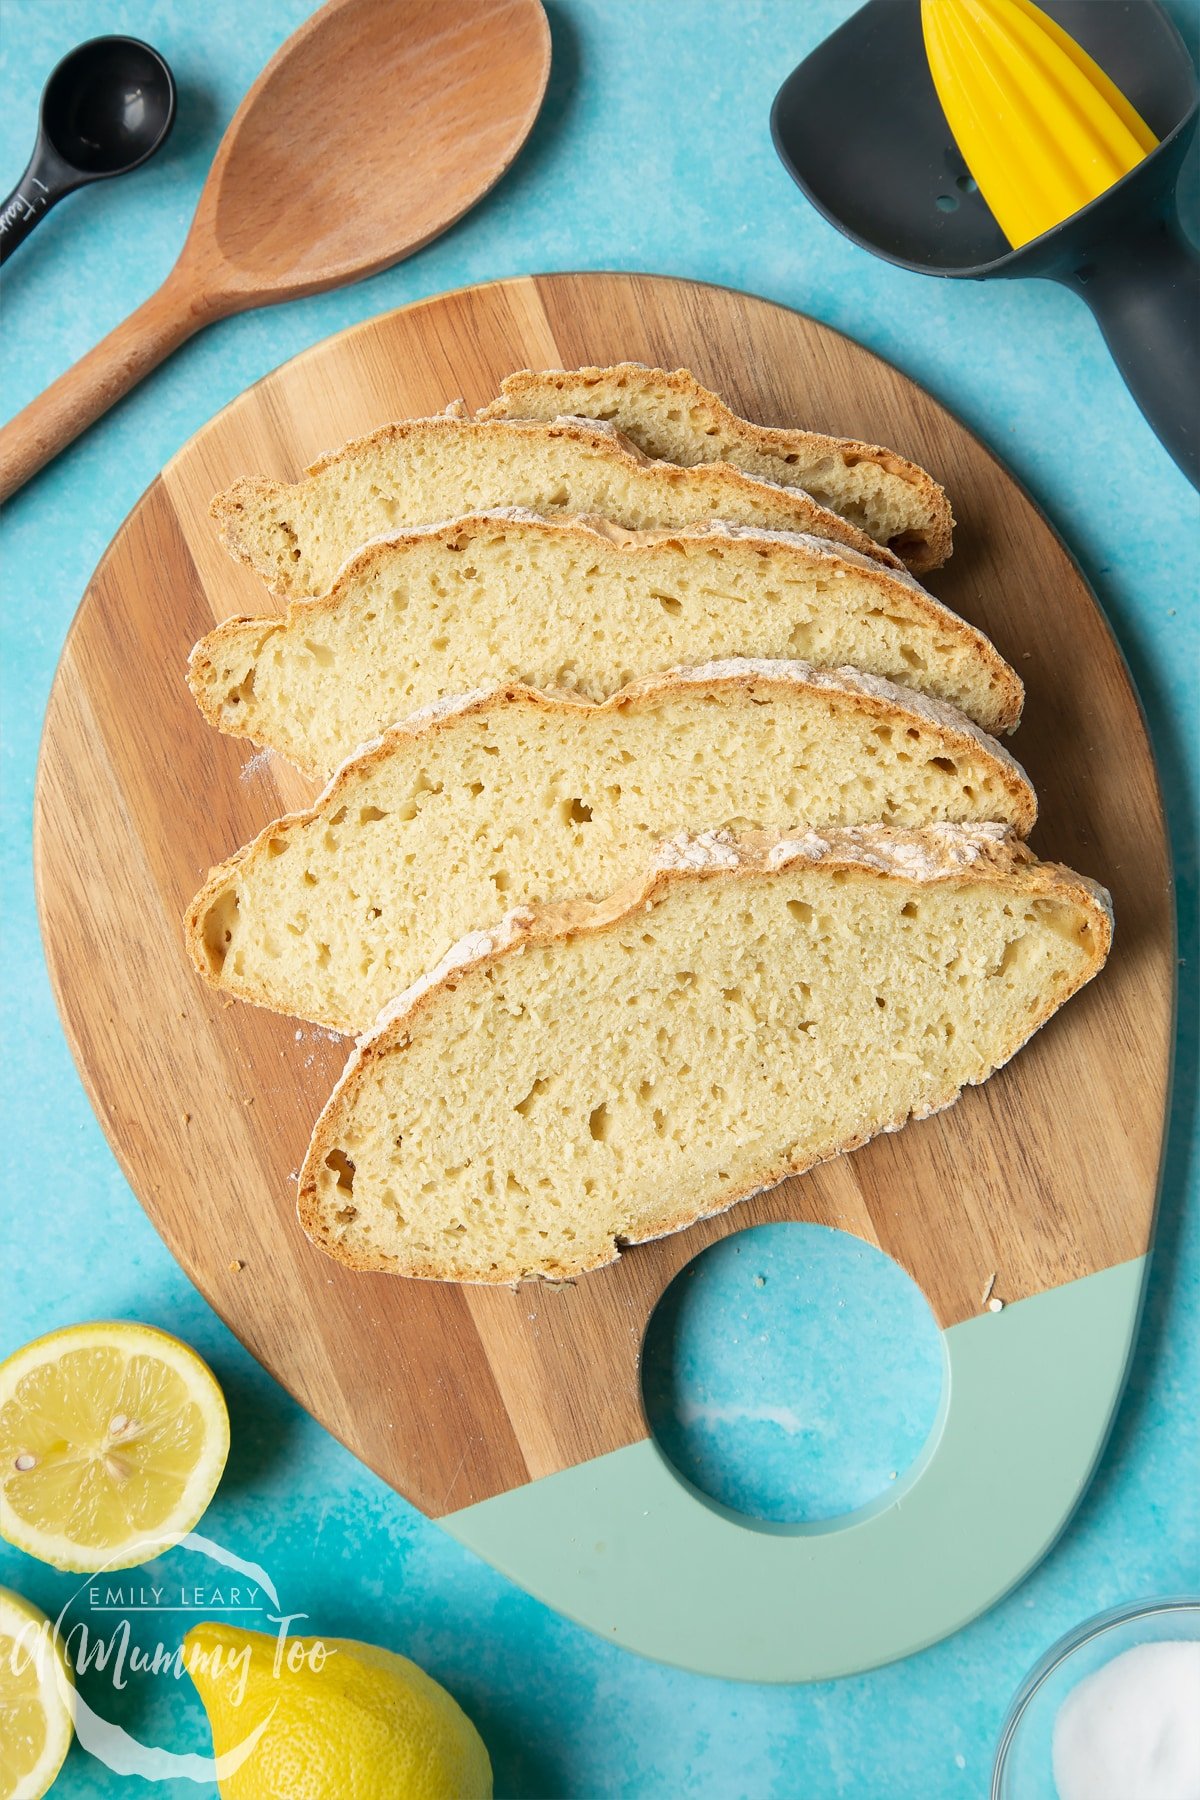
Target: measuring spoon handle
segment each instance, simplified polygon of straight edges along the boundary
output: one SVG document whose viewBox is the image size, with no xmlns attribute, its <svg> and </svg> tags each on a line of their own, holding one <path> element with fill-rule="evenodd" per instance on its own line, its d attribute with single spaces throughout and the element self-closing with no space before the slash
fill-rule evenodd
<svg viewBox="0 0 1200 1800">
<path fill-rule="evenodd" d="M 172 352 L 216 315 L 177 265 L 162 286 L 135 311 L 0 430 L 0 502 L 8 499 L 17 489 L 111 407 Z"/>
<path fill-rule="evenodd" d="M 84 184 L 88 178 L 66 164 L 56 155 L 40 133 L 32 155 L 17 185 L 0 206 L 0 264 L 4 263 L 13 252 L 29 235 L 49 210 L 63 197 Z"/>
</svg>

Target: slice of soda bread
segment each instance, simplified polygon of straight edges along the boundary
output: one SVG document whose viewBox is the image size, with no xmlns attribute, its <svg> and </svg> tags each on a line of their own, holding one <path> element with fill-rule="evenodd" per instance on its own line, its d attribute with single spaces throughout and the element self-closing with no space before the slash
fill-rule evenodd
<svg viewBox="0 0 1200 1800">
<path fill-rule="evenodd" d="M 819 504 L 798 486 L 778 486 L 719 462 L 687 469 L 646 457 L 611 426 L 587 420 L 544 422 L 473 421 L 448 415 L 391 424 L 320 459 L 293 485 L 254 476 L 240 480 L 211 503 L 218 532 L 232 555 L 254 568 L 275 594 L 290 599 L 325 593 L 352 552 L 376 536 L 500 506 L 520 506 L 540 513 L 599 514 L 624 528 L 683 527 L 713 519 L 773 529 L 809 532 L 858 550 L 888 567 L 903 565 L 859 528 Z"/>
<path fill-rule="evenodd" d="M 344 766 L 310 810 L 275 822 L 211 875 L 186 916 L 187 942 L 196 968 L 212 985 L 233 995 L 346 1032 L 366 1029 L 386 1002 L 440 958 L 463 933 L 515 906 L 566 898 L 599 899 L 638 876 L 658 839 L 678 831 L 787 829 L 879 821 L 914 827 L 938 820 L 1007 822 L 1023 837 L 1036 817 L 1033 791 L 1015 761 L 959 713 L 852 670 L 817 672 L 802 664 L 737 661 L 645 679 L 602 704 L 511 686 L 442 703 L 399 726 Z"/>
<path fill-rule="evenodd" d="M 575 1276 L 613 1260 L 621 1246 L 676 1230 L 782 1178 L 953 1103 L 965 1085 L 982 1082 L 1103 965 L 1112 934 L 1105 892 L 1059 866 L 1039 863 L 1000 827 L 943 824 L 912 832 L 876 826 L 779 839 L 683 838 L 663 846 L 650 873 L 609 902 L 512 911 L 494 930 L 474 932 L 394 1003 L 357 1047 L 317 1124 L 299 1177 L 299 1219 L 314 1243 L 352 1268 L 485 1283 Z"/>
<path fill-rule="evenodd" d="M 685 466 L 721 461 L 759 477 L 806 489 L 812 497 L 862 528 L 874 540 L 889 547 L 916 573 L 939 567 L 951 554 L 953 519 L 945 490 L 923 469 L 886 448 L 798 429 L 761 426 L 740 418 L 684 368 L 670 372 L 633 362 L 607 368 L 513 373 L 502 383 L 499 397 L 476 415 L 480 418 L 552 420 L 562 415 L 580 415 L 613 423 L 644 454 Z"/>
<path fill-rule="evenodd" d="M 230 619 L 199 641 L 192 654 L 188 678 L 197 703 L 215 727 L 280 751 L 321 780 L 362 742 L 432 701 L 497 680 L 518 680 L 540 689 L 563 688 L 600 701 L 637 677 L 675 666 L 742 655 L 802 659 L 826 668 L 848 664 L 946 701 L 992 732 L 1012 731 L 1021 717 L 1022 683 L 985 636 L 927 594 L 912 578 L 824 540 L 723 527 L 629 534 L 596 520 L 547 520 L 530 515 L 490 514 L 406 533 L 358 552 L 326 597 L 291 604 L 285 618 Z"/>
</svg>

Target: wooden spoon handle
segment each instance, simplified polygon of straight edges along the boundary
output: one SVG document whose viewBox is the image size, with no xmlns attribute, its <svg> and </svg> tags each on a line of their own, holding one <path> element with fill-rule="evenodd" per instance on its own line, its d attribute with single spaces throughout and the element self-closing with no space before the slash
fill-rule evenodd
<svg viewBox="0 0 1200 1800">
<path fill-rule="evenodd" d="M 189 281 L 180 278 L 178 267 L 144 303 L 0 430 L 0 501 L 4 501 L 142 379 L 183 342 L 215 316 Z"/>
</svg>

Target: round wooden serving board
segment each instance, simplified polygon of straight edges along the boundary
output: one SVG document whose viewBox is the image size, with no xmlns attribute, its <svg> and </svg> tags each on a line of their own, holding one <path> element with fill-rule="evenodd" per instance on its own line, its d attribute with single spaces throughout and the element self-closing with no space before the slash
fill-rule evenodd
<svg viewBox="0 0 1200 1800">
<path fill-rule="evenodd" d="M 428 1515 L 443 1516 L 646 1438 L 637 1363 L 647 1319 L 671 1277 L 713 1239 L 763 1221 L 805 1219 L 838 1226 L 882 1247 L 914 1275 L 944 1327 L 977 1318 L 986 1283 L 1008 1304 L 1139 1257 L 1150 1244 L 1167 1084 L 1173 973 L 1168 857 L 1152 755 L 1123 661 L 1086 586 L 1049 525 L 983 446 L 922 390 L 851 341 L 801 315 L 738 293 L 660 278 L 594 274 L 511 280 L 440 297 L 359 325 L 283 366 L 224 410 L 177 455 L 134 508 L 96 572 L 68 637 L 48 710 L 36 802 L 36 858 L 45 946 L 64 1025 L 96 1111 L 137 1196 L 185 1270 L 249 1349 L 334 1434 Z M 568 1287 L 488 1291 L 349 1272 L 311 1248 L 296 1225 L 294 1172 L 349 1045 L 313 1028 L 213 996 L 195 977 L 182 948 L 180 916 L 211 865 L 312 791 L 285 763 L 211 731 L 195 708 L 183 679 L 189 647 L 217 620 L 276 607 L 219 546 L 207 515 L 211 495 L 251 471 L 291 480 L 322 450 L 395 417 L 435 413 L 460 394 L 474 410 L 511 370 L 627 360 L 691 368 L 744 415 L 888 443 L 932 469 L 947 485 L 959 521 L 954 558 L 928 585 L 992 637 L 1027 682 L 1026 720 L 1014 744 L 1042 796 L 1036 848 L 1110 885 L 1118 929 L 1110 965 L 1005 1071 L 951 1109 L 667 1240 L 628 1250 L 616 1265 Z"/>
</svg>

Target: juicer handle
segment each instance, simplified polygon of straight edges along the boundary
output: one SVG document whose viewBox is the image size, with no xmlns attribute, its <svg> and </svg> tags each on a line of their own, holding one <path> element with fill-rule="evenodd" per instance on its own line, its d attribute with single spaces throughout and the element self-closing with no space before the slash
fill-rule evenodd
<svg viewBox="0 0 1200 1800">
<path fill-rule="evenodd" d="M 1185 237 L 1176 216 L 1150 218 L 1139 232 L 1116 234 L 1094 252 L 1093 259 L 1060 278 L 1087 302 L 1098 322 L 1120 372 L 1151 428 L 1194 486 L 1200 488 L 1200 256 Z"/>
</svg>

